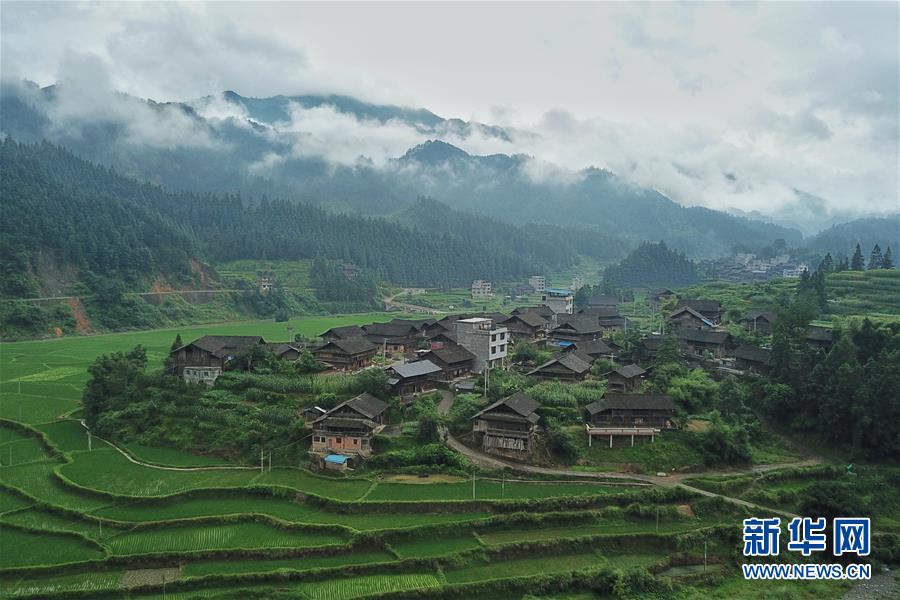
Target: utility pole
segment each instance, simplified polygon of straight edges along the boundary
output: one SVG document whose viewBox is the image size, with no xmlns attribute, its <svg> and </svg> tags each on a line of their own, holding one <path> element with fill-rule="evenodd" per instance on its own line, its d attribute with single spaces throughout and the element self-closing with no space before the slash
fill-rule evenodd
<svg viewBox="0 0 900 600">
<path fill-rule="evenodd" d="M 658 535 L 659 531 L 659 508 L 657 505 L 656 512 L 656 532 Z"/>
<path fill-rule="evenodd" d="M 475 474 L 473 470 L 472 479 L 472 497 L 474 501 L 476 497 L 476 483 Z"/>
<path fill-rule="evenodd" d="M 706 572 L 707 568 L 707 540 L 704 540 L 704 573 Z"/>
<path fill-rule="evenodd" d="M 269 470 L 271 473 L 272 467 L 272 452 L 270 449 L 269 454 Z"/>
<path fill-rule="evenodd" d="M 264 451 L 262 447 L 261 446 L 260 455 L 260 465 L 261 473 L 264 472 Z"/>
<path fill-rule="evenodd" d="M 87 432 L 88 443 L 88 447 L 89 451 L 92 451 L 92 437 L 90 431 Z"/>
<path fill-rule="evenodd" d="M 99 535 L 102 540 L 103 535 L 102 532 L 102 519 L 100 519 L 99 522 Z"/>
</svg>

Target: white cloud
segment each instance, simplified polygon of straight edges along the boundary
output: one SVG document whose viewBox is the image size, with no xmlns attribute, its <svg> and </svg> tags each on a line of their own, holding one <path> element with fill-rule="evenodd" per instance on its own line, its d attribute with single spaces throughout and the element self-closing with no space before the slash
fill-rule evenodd
<svg viewBox="0 0 900 600">
<path fill-rule="evenodd" d="M 828 211 L 882 212 L 897 209 L 900 122 L 897 48 L 900 4 L 864 3 L 662 3 L 506 4 L 100 3 L 78 4 L 7 3 L 2 7 L 2 70 L 5 77 L 28 77 L 42 84 L 69 80 L 53 119 L 59 122 L 98 114 L 123 124 L 132 139 L 158 145 L 211 143 L 204 131 L 186 123 L 177 111 L 119 101 L 112 89 L 165 101 L 212 96 L 194 107 L 212 122 L 246 116 L 217 95 L 228 88 L 250 96 L 302 93 L 343 93 L 369 100 L 425 107 L 447 116 L 474 115 L 507 128 L 512 139 L 505 141 L 476 128 L 468 132 L 452 124 L 439 131 L 422 132 L 405 123 L 358 120 L 328 107 L 292 109 L 291 119 L 265 134 L 287 140 L 296 156 L 318 156 L 339 165 L 372 164 L 380 167 L 427 138 L 441 138 L 474 154 L 523 153 L 534 157 L 525 170 L 534 180 L 565 182 L 569 173 L 588 166 L 606 167 L 641 185 L 656 188 L 685 204 L 775 212 L 795 201 L 794 187 L 828 199 Z M 263 171 L 280 160 L 272 154 L 254 166 Z"/>
</svg>

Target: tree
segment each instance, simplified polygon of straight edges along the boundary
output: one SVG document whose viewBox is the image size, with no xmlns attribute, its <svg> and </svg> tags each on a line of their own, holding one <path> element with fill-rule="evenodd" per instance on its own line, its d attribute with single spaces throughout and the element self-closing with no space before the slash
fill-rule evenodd
<svg viewBox="0 0 900 600">
<path fill-rule="evenodd" d="M 817 270 L 826 273 L 830 273 L 834 271 L 835 267 L 834 261 L 832 256 L 829 251 L 822 260 Z"/>
<path fill-rule="evenodd" d="M 881 266 L 882 269 L 894 269 L 894 264 L 892 258 L 892 254 L 890 246 L 888 246 L 883 256 Z"/>
<path fill-rule="evenodd" d="M 164 369 L 169 373 L 174 373 L 174 362 L 172 353 L 176 350 L 180 348 L 184 345 L 180 334 L 176 334 L 176 336 L 170 348 L 169 353 L 164 360 Z"/>
<path fill-rule="evenodd" d="M 857 243 L 855 249 L 854 253 L 850 262 L 849 269 L 855 271 L 859 271 L 864 270 L 865 265 L 864 260 L 859 243 Z"/>
<path fill-rule="evenodd" d="M 868 266 L 868 270 L 881 269 L 883 264 L 883 257 L 880 245 L 876 243 L 871 252 L 869 261 Z"/>
</svg>

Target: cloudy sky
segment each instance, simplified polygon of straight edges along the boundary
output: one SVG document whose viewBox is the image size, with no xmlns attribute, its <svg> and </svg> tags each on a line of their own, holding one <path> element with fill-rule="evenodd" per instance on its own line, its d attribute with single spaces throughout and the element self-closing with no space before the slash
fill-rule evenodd
<svg viewBox="0 0 900 600">
<path fill-rule="evenodd" d="M 323 92 L 348 94 L 372 101 L 425 107 L 439 114 L 501 125 L 518 132 L 509 143 L 481 137 L 454 141 L 470 152 L 524 152 L 549 169 L 577 169 L 592 165 L 608 168 L 640 184 L 655 187 L 683 203 L 774 214 L 800 211 L 794 188 L 826 199 L 823 211 L 842 214 L 885 213 L 898 209 L 898 96 L 900 3 L 577 3 L 330 3 L 326 4 L 2 3 L 2 74 L 5 79 L 27 78 L 43 85 L 90 76 L 113 89 L 158 100 L 185 100 L 231 89 L 248 96 Z M 374 131 L 370 124 L 334 124 L 334 114 L 300 114 L 292 125 L 314 129 L 322 147 L 397 156 L 416 139 L 405 131 Z"/>
</svg>

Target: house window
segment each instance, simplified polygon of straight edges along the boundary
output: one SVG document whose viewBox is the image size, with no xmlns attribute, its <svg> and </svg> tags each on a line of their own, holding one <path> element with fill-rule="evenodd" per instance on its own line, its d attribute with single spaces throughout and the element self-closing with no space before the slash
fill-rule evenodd
<svg viewBox="0 0 900 600">
<path fill-rule="evenodd" d="M 506 345 L 504 344 L 500 346 L 500 351 L 503 352 L 506 350 Z"/>
<path fill-rule="evenodd" d="M 496 334 L 492 334 L 491 339 L 492 343 L 493 342 L 497 341 L 497 336 Z"/>
<path fill-rule="evenodd" d="M 355 445 L 359 445 L 359 440 L 355 438 L 352 439 L 352 444 Z"/>
<path fill-rule="evenodd" d="M 336 437 L 335 440 L 335 444 L 342 444 L 342 438 L 340 437 Z"/>
</svg>

